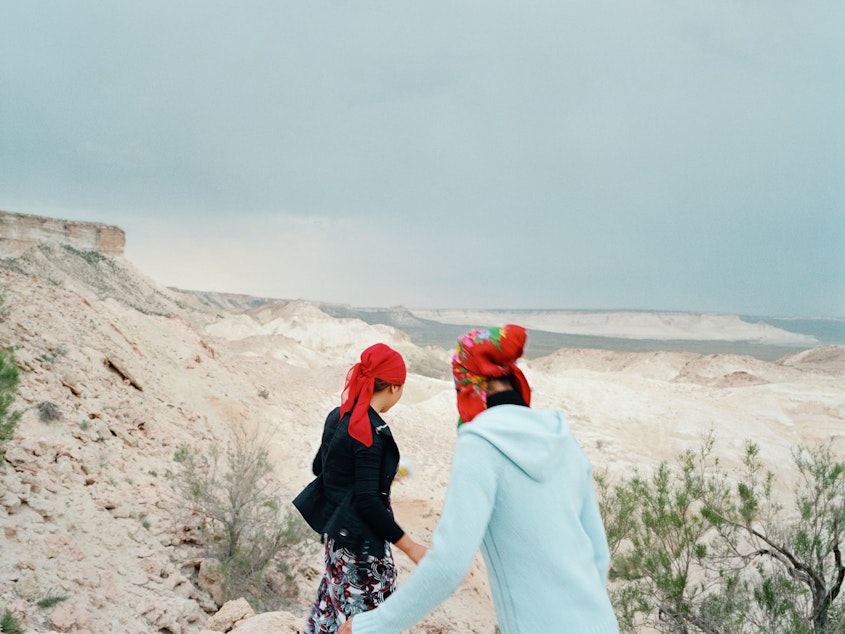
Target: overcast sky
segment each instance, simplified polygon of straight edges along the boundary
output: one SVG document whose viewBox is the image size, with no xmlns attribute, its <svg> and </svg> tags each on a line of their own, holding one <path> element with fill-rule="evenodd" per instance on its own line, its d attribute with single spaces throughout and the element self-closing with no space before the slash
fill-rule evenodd
<svg viewBox="0 0 845 634">
<path fill-rule="evenodd" d="M 655 309 L 785 316 L 845 316 L 845 1 L 666 0 L 442 1 L 80 1 L 0 0 L 0 210 L 112 223 L 127 231 L 126 256 L 159 283 L 187 288 L 338 302 L 360 306 Z"/>
</svg>

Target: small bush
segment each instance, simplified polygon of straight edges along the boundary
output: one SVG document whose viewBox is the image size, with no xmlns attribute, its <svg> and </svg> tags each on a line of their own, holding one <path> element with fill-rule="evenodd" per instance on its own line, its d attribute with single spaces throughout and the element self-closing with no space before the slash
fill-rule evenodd
<svg viewBox="0 0 845 634">
<path fill-rule="evenodd" d="M 5 321 L 9 317 L 10 311 L 8 307 L 5 302 L 5 295 L 0 291 L 0 322 Z"/>
<path fill-rule="evenodd" d="M 180 447 L 174 454 L 173 460 L 176 462 L 181 464 L 186 462 L 190 455 L 189 448 L 185 445 L 181 445 Z"/>
<path fill-rule="evenodd" d="M 47 423 L 59 420 L 62 418 L 61 412 L 55 404 L 49 401 L 43 401 L 37 406 L 39 414 L 39 419 L 43 422 Z"/>
<path fill-rule="evenodd" d="M 55 594 L 51 591 L 49 591 L 46 596 L 41 599 L 37 602 L 37 606 L 43 609 L 51 608 L 59 603 L 65 601 L 70 597 L 67 595 L 61 595 Z"/>
<path fill-rule="evenodd" d="M 4 634 L 24 634 L 24 631 L 16 617 L 9 611 L 5 610 L 0 618 L 0 631 Z"/>
<path fill-rule="evenodd" d="M 728 473 L 711 453 L 715 438 L 710 434 L 697 452 L 685 451 L 674 464 L 663 462 L 647 477 L 638 473 L 611 486 L 605 476 L 597 477 L 598 492 L 612 558 L 612 598 L 622 633 L 631 634 L 645 630 L 672 634 L 845 634 L 845 563 L 841 554 L 845 543 L 845 465 L 830 441 L 811 447 L 798 446 L 792 450 L 798 477 L 792 492 L 792 503 L 785 508 L 774 490 L 775 475 L 763 467 L 757 444 L 748 440 L 740 469 Z"/>
<path fill-rule="evenodd" d="M 19 371 L 15 363 L 12 349 L 0 349 L 0 460 L 3 456 L 2 444 L 11 438 L 22 412 L 10 410 L 16 396 L 19 382 Z"/>
<path fill-rule="evenodd" d="M 257 609 L 275 609 L 281 593 L 272 591 L 268 576 L 275 559 L 284 548 L 303 539 L 299 536 L 307 533 L 279 506 L 280 491 L 273 477 L 268 451 L 269 437 L 247 432 L 241 428 L 236 431 L 224 457 L 214 449 L 207 455 L 199 456 L 183 447 L 177 452 L 182 471 L 177 475 L 177 490 L 189 507 L 204 519 L 203 535 L 205 548 L 222 563 L 225 600 L 243 596 Z M 285 595 L 291 596 L 292 582 L 285 589 Z"/>
</svg>

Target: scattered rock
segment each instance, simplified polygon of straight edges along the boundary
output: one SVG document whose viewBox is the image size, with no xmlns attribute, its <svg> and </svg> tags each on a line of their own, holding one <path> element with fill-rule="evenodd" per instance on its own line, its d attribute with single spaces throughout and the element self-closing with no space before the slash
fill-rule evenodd
<svg viewBox="0 0 845 634">
<path fill-rule="evenodd" d="M 211 616 L 205 623 L 205 629 L 215 632 L 229 632 L 240 622 L 256 615 L 244 597 L 238 599 L 226 602 L 216 614 Z"/>
<path fill-rule="evenodd" d="M 107 356 L 104 360 L 104 365 L 115 372 L 123 378 L 124 382 L 134 387 L 139 391 L 143 391 L 143 389 L 139 383 L 128 370 L 125 369 L 124 364 L 116 360 L 112 357 Z"/>
<path fill-rule="evenodd" d="M 209 594 L 218 606 L 222 605 L 224 601 L 224 594 L 223 577 L 220 563 L 217 559 L 208 558 L 201 561 L 199 568 L 197 584 L 199 588 Z"/>
</svg>

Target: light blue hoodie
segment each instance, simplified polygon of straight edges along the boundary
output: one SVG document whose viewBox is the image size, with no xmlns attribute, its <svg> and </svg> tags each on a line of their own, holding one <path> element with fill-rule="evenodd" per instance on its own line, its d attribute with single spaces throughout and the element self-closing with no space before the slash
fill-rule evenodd
<svg viewBox="0 0 845 634">
<path fill-rule="evenodd" d="M 479 547 L 483 554 L 500 629 L 503 634 L 617 634 L 618 626 L 605 588 L 610 559 L 605 532 L 594 494 L 591 466 L 559 411 L 535 410 L 516 405 L 500 405 L 484 411 L 459 431 L 444 507 L 428 553 L 400 589 L 375 610 L 354 616 L 352 634 L 399 634 L 419 621 L 454 591 L 465 576 Z"/>
</svg>

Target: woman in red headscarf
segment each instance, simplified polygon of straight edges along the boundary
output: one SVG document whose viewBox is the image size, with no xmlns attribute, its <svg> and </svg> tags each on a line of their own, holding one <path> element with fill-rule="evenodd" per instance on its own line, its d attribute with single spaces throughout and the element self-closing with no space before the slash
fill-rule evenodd
<svg viewBox="0 0 845 634">
<path fill-rule="evenodd" d="M 340 406 L 329 414 L 325 423 L 321 444 L 313 462 L 312 470 L 317 477 L 293 502 L 312 528 L 325 537 L 325 570 L 304 630 L 306 634 L 334 634 L 342 623 L 355 614 L 375 608 L 396 590 L 396 571 L 390 547 L 393 543 L 417 563 L 426 552 L 425 548 L 412 540 L 396 523 L 390 506 L 390 489 L 399 464 L 399 451 L 387 423 L 380 417 L 401 399 L 406 375 L 405 363 L 400 354 L 384 344 L 375 344 L 362 352 L 360 362 L 351 368 L 347 375 Z"/>
</svg>

